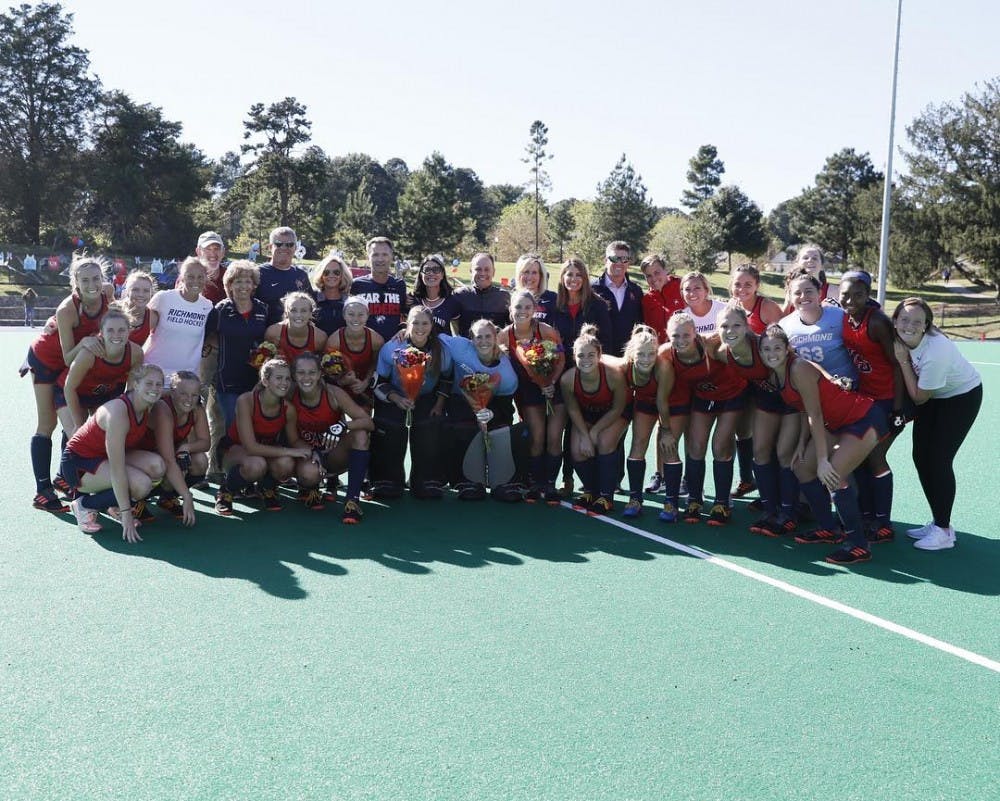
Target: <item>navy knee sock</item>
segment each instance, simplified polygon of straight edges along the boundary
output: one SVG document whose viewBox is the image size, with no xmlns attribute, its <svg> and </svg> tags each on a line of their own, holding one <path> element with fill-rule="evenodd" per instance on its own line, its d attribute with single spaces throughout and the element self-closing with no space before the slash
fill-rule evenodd
<svg viewBox="0 0 1000 801">
<path fill-rule="evenodd" d="M 225 479 L 225 486 L 229 492 L 236 492 L 245 488 L 250 482 L 243 477 L 240 471 L 240 466 L 236 465 L 229 470 Z"/>
<path fill-rule="evenodd" d="M 836 490 L 832 493 L 834 502 L 848 540 L 852 545 L 868 549 L 868 543 L 862 522 L 860 510 L 858 504 L 858 495 L 852 484 Z"/>
<path fill-rule="evenodd" d="M 545 461 L 545 484 L 554 486 L 559 474 L 563 459 L 562 454 L 554 454 L 546 453 L 544 457 Z"/>
<path fill-rule="evenodd" d="M 891 516 L 894 488 L 893 474 L 891 470 L 879 476 L 874 476 L 873 482 L 874 496 L 874 514 L 880 526 L 889 526 L 891 522 Z"/>
<path fill-rule="evenodd" d="M 662 476 L 663 475 L 666 500 L 677 507 L 679 503 L 679 495 L 682 476 L 682 464 L 679 462 L 675 463 L 664 463 Z"/>
<path fill-rule="evenodd" d="M 541 454 L 537 456 L 531 456 L 529 460 L 529 481 L 530 485 L 535 486 L 540 485 L 545 483 L 545 455 Z"/>
<path fill-rule="evenodd" d="M 715 503 L 727 507 L 730 505 L 730 496 L 732 487 L 734 471 L 733 459 L 723 460 L 713 459 L 713 472 L 715 487 Z"/>
<path fill-rule="evenodd" d="M 808 502 L 821 528 L 832 531 L 836 528 L 837 524 L 830 507 L 830 495 L 825 487 L 817 477 L 810 481 L 801 483 L 800 487 Z"/>
<path fill-rule="evenodd" d="M 30 453 L 33 473 L 36 481 L 36 492 L 51 488 L 51 463 L 52 443 L 51 438 L 36 433 L 31 439 L 30 446 Z"/>
<path fill-rule="evenodd" d="M 776 515 L 778 510 L 779 490 L 779 475 L 777 462 L 771 461 L 765 464 L 754 463 L 754 469 L 759 495 L 767 515 Z"/>
<path fill-rule="evenodd" d="M 607 454 L 600 454 L 596 457 L 596 461 L 598 478 L 598 492 L 600 496 L 611 499 L 614 495 L 615 488 L 618 482 L 619 470 L 619 460 L 618 451 Z"/>
<path fill-rule="evenodd" d="M 592 457 L 588 459 L 574 463 L 574 467 L 579 478 L 582 484 L 583 491 L 593 493 L 597 491 L 598 470 L 596 458 Z"/>
<path fill-rule="evenodd" d="M 869 518 L 874 517 L 875 513 L 874 486 L 874 477 L 871 470 L 867 464 L 862 464 L 857 467 L 853 474 L 854 479 L 857 485 L 858 505 L 863 516 Z"/>
<path fill-rule="evenodd" d="M 750 483 L 754 481 L 753 438 L 749 437 L 745 439 L 737 439 L 736 446 L 739 470 L 740 481 L 746 483 Z"/>
<path fill-rule="evenodd" d="M 635 498 L 640 498 L 642 497 L 646 468 L 646 463 L 645 459 L 628 459 L 626 463 L 629 482 L 630 497 Z"/>
<path fill-rule="evenodd" d="M 780 467 L 780 475 L 779 479 L 780 491 L 780 502 L 781 512 L 791 517 L 795 517 L 795 511 L 797 506 L 800 487 L 799 482 L 793 471 L 790 467 Z"/>
<path fill-rule="evenodd" d="M 685 464 L 685 474 L 687 478 L 688 498 L 689 502 L 703 502 L 704 481 L 706 472 L 706 463 L 704 459 L 696 459 L 688 457 Z"/>
<path fill-rule="evenodd" d="M 348 467 L 347 500 L 359 500 L 361 490 L 370 461 L 370 454 L 368 450 L 350 449 L 348 456 Z"/>
</svg>

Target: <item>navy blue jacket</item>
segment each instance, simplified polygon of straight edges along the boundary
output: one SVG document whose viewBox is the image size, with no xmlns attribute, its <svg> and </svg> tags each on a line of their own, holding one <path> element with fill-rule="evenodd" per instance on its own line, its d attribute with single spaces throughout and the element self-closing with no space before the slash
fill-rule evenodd
<svg viewBox="0 0 1000 801">
<path fill-rule="evenodd" d="M 626 276 L 625 285 L 625 296 L 620 310 L 612 291 L 608 286 L 608 277 L 606 272 L 591 282 L 592 290 L 607 301 L 611 319 L 610 346 L 606 352 L 611 355 L 621 356 L 636 324 L 642 322 L 642 304 L 643 290 Z"/>
</svg>

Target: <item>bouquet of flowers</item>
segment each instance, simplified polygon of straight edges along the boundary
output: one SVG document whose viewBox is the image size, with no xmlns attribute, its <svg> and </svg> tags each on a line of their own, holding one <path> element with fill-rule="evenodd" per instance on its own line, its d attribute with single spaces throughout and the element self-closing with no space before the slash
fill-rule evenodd
<svg viewBox="0 0 1000 801">
<path fill-rule="evenodd" d="M 557 370 L 564 361 L 564 353 L 562 345 L 550 340 L 533 339 L 529 341 L 518 343 L 515 355 L 527 373 L 529 378 L 542 389 L 550 386 L 554 383 Z M 549 415 L 553 411 L 550 400 L 546 397 L 546 410 Z"/>
<path fill-rule="evenodd" d="M 474 412 L 478 413 L 487 408 L 491 400 L 496 387 L 500 380 L 500 375 L 483 372 L 473 372 L 460 379 L 459 388 Z M 486 435 L 487 423 L 479 421 L 480 427 Z M 489 450 L 489 437 L 484 440 Z"/>
<path fill-rule="evenodd" d="M 264 341 L 253 350 L 250 355 L 249 363 L 254 369 L 259 371 L 265 362 L 271 359 L 278 357 L 278 347 L 273 343 L 268 341 Z"/>
<path fill-rule="evenodd" d="M 426 366 L 432 355 L 413 346 L 409 346 L 396 350 L 393 356 L 396 370 L 399 376 L 401 386 L 404 392 L 411 402 L 416 402 L 423 384 Z M 407 428 L 412 424 L 412 410 L 407 410 L 406 421 Z"/>
<path fill-rule="evenodd" d="M 340 351 L 336 349 L 330 349 L 323 354 L 320 360 L 320 365 L 324 378 L 328 381 L 334 383 L 353 369 L 348 357 Z"/>
</svg>

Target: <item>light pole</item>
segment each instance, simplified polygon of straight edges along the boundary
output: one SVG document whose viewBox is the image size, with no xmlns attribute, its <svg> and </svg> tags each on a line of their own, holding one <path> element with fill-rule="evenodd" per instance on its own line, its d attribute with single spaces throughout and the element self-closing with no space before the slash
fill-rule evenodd
<svg viewBox="0 0 1000 801">
<path fill-rule="evenodd" d="M 885 305 L 886 287 L 888 280 L 888 263 L 892 174 L 892 165 L 894 141 L 894 131 L 901 19 L 902 0 L 898 0 L 897 7 L 894 53 L 891 86 L 890 118 L 889 122 L 888 147 L 884 184 L 879 263 L 877 281 L 877 299 L 880 304 Z"/>
</svg>

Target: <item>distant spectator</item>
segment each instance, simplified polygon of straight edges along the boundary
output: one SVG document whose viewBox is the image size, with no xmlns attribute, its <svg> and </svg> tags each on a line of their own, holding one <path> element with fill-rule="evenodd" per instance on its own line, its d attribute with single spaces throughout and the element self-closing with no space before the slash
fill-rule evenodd
<svg viewBox="0 0 1000 801">
<path fill-rule="evenodd" d="M 38 295 L 32 288 L 28 288 L 22 295 L 22 301 L 24 305 L 24 325 L 34 327 L 35 323 L 35 306 Z"/>
</svg>

